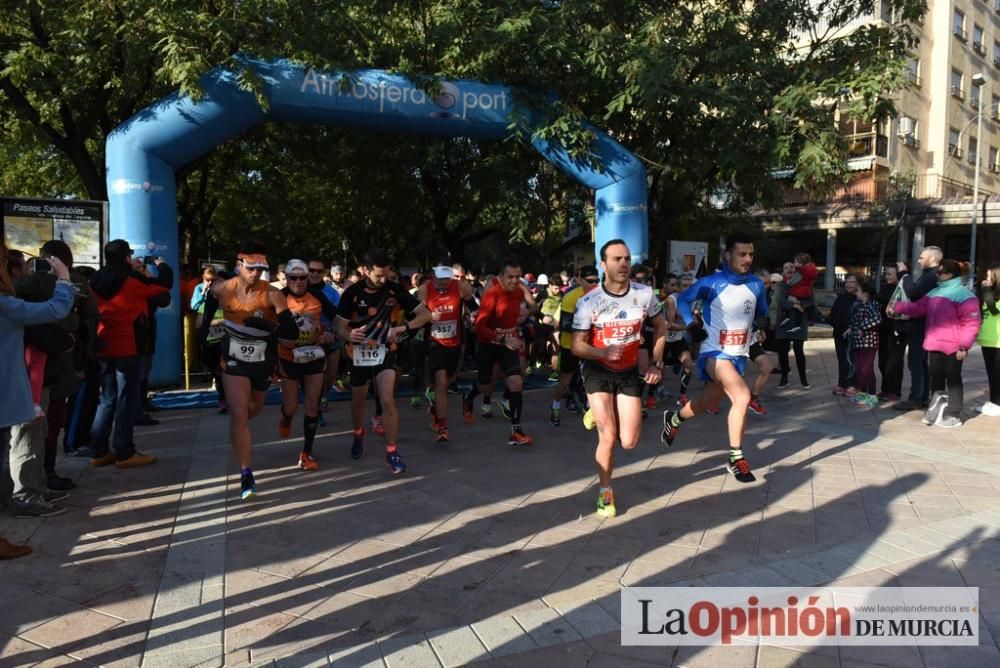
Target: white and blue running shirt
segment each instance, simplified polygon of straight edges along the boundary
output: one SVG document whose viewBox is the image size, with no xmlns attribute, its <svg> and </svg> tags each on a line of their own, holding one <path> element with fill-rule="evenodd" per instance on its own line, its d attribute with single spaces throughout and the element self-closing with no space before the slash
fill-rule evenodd
<svg viewBox="0 0 1000 668">
<path fill-rule="evenodd" d="M 701 315 L 708 337 L 701 343 L 700 354 L 715 357 L 721 355 L 734 358 L 747 356 L 752 342 L 751 332 L 757 319 L 768 315 L 764 283 L 753 274 L 737 274 L 724 264 L 722 269 L 711 275 L 701 278 L 686 290 L 676 296 L 677 312 L 688 326 L 694 321 L 692 306 L 697 300 L 702 300 Z"/>
</svg>

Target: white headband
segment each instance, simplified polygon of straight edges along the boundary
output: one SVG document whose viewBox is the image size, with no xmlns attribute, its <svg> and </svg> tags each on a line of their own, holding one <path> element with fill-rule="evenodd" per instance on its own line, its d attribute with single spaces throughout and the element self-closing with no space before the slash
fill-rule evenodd
<svg viewBox="0 0 1000 668">
<path fill-rule="evenodd" d="M 446 266 L 434 266 L 434 272 L 435 278 L 439 279 L 454 278 L 454 271 L 452 267 Z"/>
</svg>

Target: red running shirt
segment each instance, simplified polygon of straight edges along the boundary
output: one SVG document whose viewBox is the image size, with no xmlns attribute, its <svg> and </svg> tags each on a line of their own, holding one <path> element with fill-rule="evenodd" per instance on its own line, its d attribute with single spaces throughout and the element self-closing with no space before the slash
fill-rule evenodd
<svg viewBox="0 0 1000 668">
<path fill-rule="evenodd" d="M 461 343 L 461 325 L 460 321 L 462 300 L 458 280 L 452 280 L 446 290 L 440 290 L 431 283 L 426 285 L 427 305 L 434 318 L 429 324 L 430 339 L 440 345 L 448 347 L 459 347 Z"/>
<path fill-rule="evenodd" d="M 638 354 L 641 344 L 644 319 L 654 317 L 661 312 L 661 306 L 650 287 L 639 283 L 632 282 L 624 295 L 614 295 L 606 291 L 603 285 L 589 292 L 577 301 L 572 327 L 574 331 L 589 332 L 588 341 L 594 348 L 605 349 L 615 344 L 623 346 L 622 357 L 616 361 L 600 360 L 590 360 L 614 371 L 628 371 L 636 368 L 638 364 Z"/>
<path fill-rule="evenodd" d="M 496 343 L 501 336 L 516 336 L 521 304 L 524 299 L 524 293 L 518 285 L 512 292 L 505 291 L 497 281 L 483 295 L 474 327 L 478 341 L 482 343 Z"/>
</svg>

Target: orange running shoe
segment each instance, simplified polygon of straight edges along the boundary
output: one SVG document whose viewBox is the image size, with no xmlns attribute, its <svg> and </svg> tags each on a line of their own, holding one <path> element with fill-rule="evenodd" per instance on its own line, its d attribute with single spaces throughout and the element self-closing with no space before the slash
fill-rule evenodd
<svg viewBox="0 0 1000 668">
<path fill-rule="evenodd" d="M 303 451 L 300 454 L 298 462 L 298 467 L 304 471 L 315 471 L 319 469 L 318 462 L 311 453 Z"/>
<path fill-rule="evenodd" d="M 508 443 L 511 446 L 530 446 L 534 443 L 532 439 L 520 430 L 516 430 L 511 433 Z"/>
</svg>

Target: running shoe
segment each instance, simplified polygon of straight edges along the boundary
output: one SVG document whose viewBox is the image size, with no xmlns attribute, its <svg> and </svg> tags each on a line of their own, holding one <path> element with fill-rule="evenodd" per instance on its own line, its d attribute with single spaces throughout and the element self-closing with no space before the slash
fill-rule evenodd
<svg viewBox="0 0 1000 668">
<path fill-rule="evenodd" d="M 645 401 L 645 405 L 646 409 L 653 410 L 656 406 L 656 398 L 653 396 L 647 396 Z"/>
<path fill-rule="evenodd" d="M 705 409 L 705 413 L 712 415 L 717 415 L 721 412 L 718 408 L 714 408 L 710 407 Z"/>
<path fill-rule="evenodd" d="M 257 494 L 254 477 L 251 471 L 241 476 L 241 499 L 245 501 L 254 498 Z"/>
<path fill-rule="evenodd" d="M 597 508 L 596 512 L 598 516 L 612 518 L 616 516 L 616 510 L 614 502 L 613 491 L 609 489 L 603 494 L 599 494 L 597 501 Z"/>
<path fill-rule="evenodd" d="M 475 418 L 474 407 L 474 402 L 470 401 L 463 396 L 462 402 L 463 416 L 465 422 L 470 424 L 474 422 Z"/>
<path fill-rule="evenodd" d="M 750 402 L 748 407 L 750 411 L 757 415 L 763 415 L 767 414 L 767 409 L 761 404 L 757 398 L 752 398 Z"/>
<path fill-rule="evenodd" d="M 291 429 L 291 420 L 287 418 L 282 414 L 279 418 L 279 423 L 278 428 L 279 436 L 283 439 L 287 439 L 290 437 Z"/>
<path fill-rule="evenodd" d="M 362 430 L 361 434 L 353 433 L 353 441 L 351 451 L 351 457 L 356 460 L 358 460 L 365 455 L 364 440 L 364 431 Z"/>
<path fill-rule="evenodd" d="M 318 462 L 312 454 L 302 451 L 299 456 L 298 467 L 304 471 L 316 471 L 319 467 Z"/>
<path fill-rule="evenodd" d="M 547 380 L 549 381 L 547 382 L 558 382 L 559 380 L 560 375 L 558 371 L 552 371 L 549 375 Z"/>
<path fill-rule="evenodd" d="M 840 396 L 844 396 L 846 392 L 846 389 L 840 386 L 836 386 L 833 390 L 832 393 L 835 395 Z M 781 387 L 781 385 L 778 386 Z"/>
<path fill-rule="evenodd" d="M 390 470 L 393 475 L 398 475 L 404 473 L 408 469 L 397 451 L 395 451 L 386 453 L 385 461 L 386 465 Z"/>
<path fill-rule="evenodd" d="M 584 414 L 582 419 L 584 428 L 589 431 L 595 429 L 596 423 L 593 417 L 592 412 L 588 409 Z"/>
<path fill-rule="evenodd" d="M 487 420 L 492 420 L 494 417 L 492 409 L 492 404 L 482 404 L 480 410 L 480 418 Z"/>
<path fill-rule="evenodd" d="M 342 393 L 348 393 L 348 386 L 343 379 L 338 378 L 334 384 L 334 388 L 337 392 Z"/>
<path fill-rule="evenodd" d="M 228 403 L 224 400 L 219 400 L 217 406 L 217 412 L 223 415 L 228 414 L 229 410 Z"/>
<path fill-rule="evenodd" d="M 566 401 L 566 408 L 568 412 L 575 414 L 580 412 L 580 408 L 578 403 L 574 397 L 569 396 Z"/>
<path fill-rule="evenodd" d="M 943 392 L 935 392 L 931 399 L 929 408 L 926 411 L 922 421 L 925 425 L 932 425 L 939 421 L 942 416 L 944 411 L 948 404 L 948 396 Z"/>
<path fill-rule="evenodd" d="M 461 389 L 456 381 L 454 381 L 448 386 L 447 390 L 448 394 L 458 395 L 462 393 Z"/>
<path fill-rule="evenodd" d="M 320 412 L 326 412 L 328 408 L 328 400 L 326 396 L 322 396 L 319 407 Z"/>
<path fill-rule="evenodd" d="M 436 393 L 434 389 L 427 387 L 424 392 L 424 397 L 430 405 L 434 405 L 436 398 Z"/>
<path fill-rule="evenodd" d="M 556 427 L 560 426 L 560 409 L 556 408 L 550 408 L 550 417 L 549 421 L 550 425 Z"/>
<path fill-rule="evenodd" d="M 506 396 L 501 396 L 498 401 L 500 408 L 502 414 L 505 419 L 510 420 L 511 418 L 511 412 L 509 400 Z"/>
<path fill-rule="evenodd" d="M 385 431 L 382 416 L 373 416 L 371 419 L 371 428 L 374 434 L 385 436 Z"/>
<path fill-rule="evenodd" d="M 437 425 L 437 433 L 436 442 L 447 442 L 449 439 L 449 432 L 447 427 L 443 425 Z"/>
<path fill-rule="evenodd" d="M 747 483 L 754 482 L 756 479 L 752 473 L 749 464 L 745 458 L 740 457 L 740 458 L 730 462 L 729 467 L 730 472 L 732 472 L 737 480 L 742 483 Z"/>
<path fill-rule="evenodd" d="M 844 391 L 844 395 L 848 397 L 852 397 L 858 393 L 858 389 L 856 387 L 852 386 L 847 388 Z"/>
<path fill-rule="evenodd" d="M 812 385 L 807 382 L 801 382 L 801 387 L 806 390 L 811 389 Z"/>
<path fill-rule="evenodd" d="M 411 396 L 410 402 L 411 408 L 417 409 L 421 408 L 421 401 L 419 396 Z"/>
<path fill-rule="evenodd" d="M 779 390 L 780 389 L 784 389 L 790 387 L 790 382 L 786 376 L 782 376 L 777 386 Z M 834 394 L 839 394 L 835 389 Z M 842 388 L 840 394 L 844 394 Z"/>
<path fill-rule="evenodd" d="M 679 395 L 677 402 L 677 406 L 682 407 L 688 403 L 690 398 L 685 394 L 683 393 Z"/>
<path fill-rule="evenodd" d="M 937 427 L 948 428 L 954 428 L 962 426 L 963 423 L 959 417 L 951 416 L 941 416 L 933 425 Z"/>
<path fill-rule="evenodd" d="M 320 412 L 317 417 L 317 426 L 321 427 L 325 427 L 326 423 L 324 415 Z"/>
<path fill-rule="evenodd" d="M 673 418 L 676 413 L 675 411 L 665 410 L 662 415 L 663 425 L 663 429 L 660 437 L 661 443 L 667 446 L 671 446 L 681 426 L 673 426 L 672 421 Z"/>
<path fill-rule="evenodd" d="M 519 429 L 512 432 L 508 441 L 508 446 L 529 446 L 533 444 L 533 440 Z"/>
</svg>

